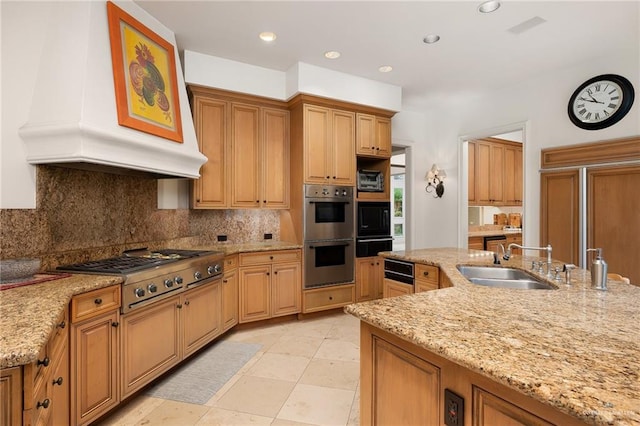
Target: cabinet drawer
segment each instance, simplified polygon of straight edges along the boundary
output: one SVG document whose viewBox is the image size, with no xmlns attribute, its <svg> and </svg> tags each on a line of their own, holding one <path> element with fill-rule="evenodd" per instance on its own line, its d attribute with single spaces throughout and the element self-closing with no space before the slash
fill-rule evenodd
<svg viewBox="0 0 640 426">
<path fill-rule="evenodd" d="M 224 259 L 224 270 L 225 272 L 229 270 L 236 269 L 238 266 L 238 255 L 236 254 L 237 255 L 226 256 Z"/>
<path fill-rule="evenodd" d="M 270 251 L 266 252 L 242 253 L 239 256 L 239 260 L 240 266 L 246 266 L 262 264 L 297 261 L 301 261 L 301 251 L 297 249 L 293 250 Z"/>
<path fill-rule="evenodd" d="M 344 306 L 355 302 L 355 287 L 354 283 L 349 285 L 341 286 L 334 286 L 325 288 L 303 291 L 303 313 L 311 312 Z"/>
<path fill-rule="evenodd" d="M 114 310 L 120 308 L 120 285 L 108 287 L 96 290 L 73 297 L 71 303 L 71 322 L 75 323 L 87 319 L 94 317 L 102 313 Z"/>
<path fill-rule="evenodd" d="M 435 283 L 435 288 L 437 288 L 439 280 L 439 268 L 436 266 L 427 265 L 419 264 L 415 264 L 415 276 L 416 282 L 420 281 L 424 282 L 428 282 Z"/>
</svg>

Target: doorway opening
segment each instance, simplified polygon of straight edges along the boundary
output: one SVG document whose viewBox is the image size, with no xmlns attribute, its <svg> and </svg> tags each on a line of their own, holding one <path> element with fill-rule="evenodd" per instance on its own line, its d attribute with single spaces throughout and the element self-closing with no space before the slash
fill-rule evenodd
<svg viewBox="0 0 640 426">
<path fill-rule="evenodd" d="M 408 195 L 406 175 L 406 160 L 407 156 L 404 147 L 398 147 L 394 146 L 392 150 L 390 183 L 391 209 L 392 214 L 391 221 L 391 229 L 393 240 L 393 251 L 405 250 L 406 246 L 406 236 L 408 231 L 407 226 L 409 222 L 406 218 L 408 210 Z"/>
<path fill-rule="evenodd" d="M 493 129 L 481 131 L 460 137 L 460 179 L 461 185 L 460 198 L 458 247 L 488 249 L 484 247 L 478 247 L 478 235 L 484 235 L 488 231 L 497 232 L 508 231 L 514 237 L 519 234 L 518 242 L 522 243 L 524 234 L 525 174 L 524 170 L 526 127 L 526 123 L 522 122 Z"/>
</svg>

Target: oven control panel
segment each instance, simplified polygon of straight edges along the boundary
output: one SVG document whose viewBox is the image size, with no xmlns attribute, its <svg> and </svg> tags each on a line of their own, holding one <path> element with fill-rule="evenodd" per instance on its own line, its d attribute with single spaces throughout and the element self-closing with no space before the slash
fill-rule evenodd
<svg viewBox="0 0 640 426">
<path fill-rule="evenodd" d="M 305 185 L 305 198 L 353 198 L 353 187 L 342 186 L 324 185 Z"/>
</svg>

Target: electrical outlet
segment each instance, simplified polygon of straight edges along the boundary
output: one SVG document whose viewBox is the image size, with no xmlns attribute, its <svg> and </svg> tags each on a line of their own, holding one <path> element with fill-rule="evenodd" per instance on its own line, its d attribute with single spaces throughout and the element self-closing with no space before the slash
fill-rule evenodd
<svg viewBox="0 0 640 426">
<path fill-rule="evenodd" d="M 462 426 L 464 423 L 464 399 L 458 395 L 448 389 L 445 389 L 444 407 L 445 419 L 445 426 Z"/>
<path fill-rule="evenodd" d="M 273 237 L 271 233 L 265 233 L 264 235 L 264 239 L 267 240 L 271 240 Z"/>
<path fill-rule="evenodd" d="M 228 241 L 227 240 L 227 235 L 218 235 L 217 237 L 217 241 L 220 242 Z"/>
</svg>

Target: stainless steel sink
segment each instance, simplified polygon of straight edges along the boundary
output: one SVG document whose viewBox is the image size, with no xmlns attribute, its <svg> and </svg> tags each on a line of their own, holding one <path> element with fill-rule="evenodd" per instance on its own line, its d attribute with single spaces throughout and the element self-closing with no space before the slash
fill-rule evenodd
<svg viewBox="0 0 640 426">
<path fill-rule="evenodd" d="M 522 270 L 510 268 L 475 266 L 465 266 L 461 265 L 456 268 L 468 279 L 473 283 L 479 285 L 494 287 L 518 289 L 544 289 L 549 290 L 556 289 L 555 287 Z"/>
</svg>

